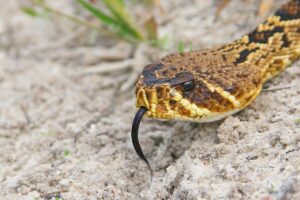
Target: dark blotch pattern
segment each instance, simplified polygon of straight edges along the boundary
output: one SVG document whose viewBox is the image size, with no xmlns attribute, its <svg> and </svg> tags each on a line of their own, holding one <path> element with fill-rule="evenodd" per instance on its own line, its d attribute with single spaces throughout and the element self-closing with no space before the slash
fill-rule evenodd
<svg viewBox="0 0 300 200">
<path fill-rule="evenodd" d="M 286 48 L 290 46 L 291 44 L 291 43 L 288 39 L 287 35 L 285 33 L 282 38 L 282 40 L 283 44 L 280 46 L 285 47 L 286 47 Z"/>
<path fill-rule="evenodd" d="M 300 0 L 293 0 L 295 1 L 290 1 L 289 3 L 285 5 L 274 14 L 277 16 L 279 16 L 282 21 L 286 21 L 290 20 L 299 19 L 300 17 Z"/>
<path fill-rule="evenodd" d="M 246 61 L 248 56 L 252 53 L 257 52 L 255 51 L 259 50 L 259 48 L 255 48 L 251 50 L 246 49 L 240 52 L 240 56 L 239 57 L 235 62 L 234 64 L 242 63 L 242 62 Z"/>
<path fill-rule="evenodd" d="M 283 27 L 276 27 L 272 30 L 264 31 L 261 32 L 257 30 L 257 29 L 253 31 L 253 32 L 248 35 L 249 39 L 249 42 L 252 43 L 252 42 L 255 43 L 268 43 L 268 39 L 273 36 L 273 35 L 277 33 L 281 33 L 285 31 L 284 30 Z"/>
</svg>

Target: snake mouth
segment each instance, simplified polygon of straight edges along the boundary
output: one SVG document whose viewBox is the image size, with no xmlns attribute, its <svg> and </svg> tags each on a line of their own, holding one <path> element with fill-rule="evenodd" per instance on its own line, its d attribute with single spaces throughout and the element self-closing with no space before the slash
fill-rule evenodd
<svg viewBox="0 0 300 200">
<path fill-rule="evenodd" d="M 148 109 L 144 107 L 140 107 L 136 114 L 134 119 L 133 121 L 131 133 L 132 142 L 135 150 L 139 157 L 144 161 L 145 161 L 151 173 L 151 178 L 152 176 L 152 171 L 149 163 L 144 154 L 139 142 L 138 136 L 139 126 L 142 119 L 144 115 L 148 110 Z"/>
</svg>

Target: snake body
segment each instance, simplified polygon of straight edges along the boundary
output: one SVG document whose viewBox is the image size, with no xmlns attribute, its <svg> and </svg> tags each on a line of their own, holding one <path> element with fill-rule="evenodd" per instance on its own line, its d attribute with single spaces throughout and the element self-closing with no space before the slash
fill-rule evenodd
<svg viewBox="0 0 300 200">
<path fill-rule="evenodd" d="M 208 49 L 182 53 L 176 53 L 168 55 L 162 59 L 159 63 L 147 65 L 143 70 L 137 82 L 136 91 L 136 106 L 144 110 L 147 116 L 152 118 L 167 119 L 184 120 L 204 122 L 216 121 L 241 110 L 247 106 L 258 96 L 262 89 L 264 83 L 277 75 L 299 58 L 300 54 L 300 0 L 291 0 L 286 3 L 270 17 L 253 31 L 239 39 L 231 43 Z M 135 148 L 139 155 L 145 160 L 140 149 L 135 144 Z"/>
</svg>

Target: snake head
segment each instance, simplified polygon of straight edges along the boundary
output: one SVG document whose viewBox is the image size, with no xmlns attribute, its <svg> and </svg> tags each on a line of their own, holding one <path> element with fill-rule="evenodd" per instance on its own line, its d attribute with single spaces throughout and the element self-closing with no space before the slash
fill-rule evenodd
<svg viewBox="0 0 300 200">
<path fill-rule="evenodd" d="M 161 63 L 156 64 L 151 64 L 146 66 L 143 71 L 138 80 L 136 90 L 136 106 L 139 108 L 144 107 L 148 110 L 146 115 L 151 118 L 167 119 L 190 120 L 194 120 L 203 117 L 207 114 L 209 114 L 209 110 L 205 108 L 200 108 L 191 102 L 192 97 L 199 97 L 198 91 L 201 86 L 192 73 L 187 70 L 183 70 L 180 66 L 169 65 Z"/>
<path fill-rule="evenodd" d="M 244 64 L 238 65 L 234 63 L 236 57 L 214 50 L 209 51 L 200 51 L 172 54 L 163 58 L 160 63 L 147 65 L 143 70 L 137 82 L 136 93 L 136 105 L 138 108 L 143 107 L 147 109 L 146 115 L 151 118 L 183 120 L 189 121 L 208 122 L 219 120 L 240 110 L 250 103 L 259 92 L 261 87 L 260 72 L 254 65 Z"/>
</svg>

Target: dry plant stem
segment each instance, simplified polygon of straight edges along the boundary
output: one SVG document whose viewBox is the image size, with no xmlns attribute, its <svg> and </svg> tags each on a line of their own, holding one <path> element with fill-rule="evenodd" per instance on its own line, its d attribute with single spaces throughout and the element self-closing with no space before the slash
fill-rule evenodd
<svg viewBox="0 0 300 200">
<path fill-rule="evenodd" d="M 146 39 L 143 34 L 139 31 L 139 29 L 136 25 L 131 18 L 131 16 L 125 8 L 122 2 L 123 1 L 115 0 L 103 0 L 103 2 L 117 21 L 122 24 L 122 29 L 124 28 L 129 29 L 133 37 L 134 36 L 137 40 L 142 41 L 143 41 Z"/>
<path fill-rule="evenodd" d="M 31 48 L 30 50 L 34 52 L 39 52 L 48 51 L 56 49 L 55 53 L 54 51 L 53 54 L 55 55 L 60 54 L 61 56 L 61 52 L 57 50 L 58 49 L 62 49 L 77 38 L 82 36 L 82 35 L 86 33 L 86 31 L 83 27 L 79 29 L 74 31 L 73 33 L 65 37 L 61 38 L 55 43 L 50 43 L 52 44 L 46 43 L 42 43 Z M 49 57 L 53 57 L 50 53 Z M 34 54 L 33 56 L 35 56 Z"/>
<path fill-rule="evenodd" d="M 224 9 L 230 2 L 230 0 L 221 0 L 218 5 L 217 8 L 216 15 L 215 13 L 216 17 L 219 17 L 221 13 Z"/>
<path fill-rule="evenodd" d="M 132 87 L 135 84 L 141 70 L 141 66 L 142 66 L 146 63 L 147 59 L 144 53 L 143 53 L 145 46 L 141 45 L 139 46 L 138 46 L 134 52 L 134 54 L 133 59 L 130 59 L 118 62 L 110 63 L 112 62 L 106 63 L 102 63 L 99 65 L 93 66 L 83 70 L 78 73 L 79 75 L 96 74 L 94 73 L 100 74 L 111 73 L 119 70 L 132 69 L 131 73 L 127 80 L 120 86 L 120 91 L 125 91 Z"/>
<path fill-rule="evenodd" d="M 119 39 L 121 39 L 128 42 L 133 42 L 125 38 L 120 37 L 115 33 L 106 29 L 102 28 L 100 24 L 100 26 L 95 25 L 90 23 L 85 20 L 81 19 L 77 17 L 66 13 L 56 9 L 49 6 L 44 3 L 35 3 L 35 5 L 39 5 L 40 6 L 44 9 L 52 13 L 63 17 L 75 23 L 85 26 L 89 28 L 100 32 L 107 36 Z"/>
<path fill-rule="evenodd" d="M 125 91 L 129 89 L 133 86 L 134 86 L 141 70 L 141 66 L 143 66 L 148 60 L 145 55 L 147 55 L 143 52 L 145 51 L 145 46 L 143 45 L 139 45 L 134 52 L 134 56 L 132 66 L 132 70 L 131 74 L 127 80 L 121 85 L 120 89 L 121 91 Z"/>
<path fill-rule="evenodd" d="M 122 92 L 127 90 L 133 86 L 135 85 L 133 84 L 135 84 L 138 77 L 139 73 L 134 71 L 135 72 L 131 73 L 127 80 L 128 81 L 126 81 L 121 85 L 120 90 L 121 92 L 122 90 Z"/>
<path fill-rule="evenodd" d="M 108 73 L 121 70 L 127 69 L 131 67 L 133 63 L 133 60 L 131 59 L 129 59 L 124 61 L 112 63 L 111 62 L 105 63 L 103 63 L 99 65 L 92 67 L 87 68 L 89 69 L 85 69 L 79 72 L 79 75 L 93 74 L 97 73 L 101 74 Z"/>
<path fill-rule="evenodd" d="M 287 85 L 285 86 L 281 86 L 273 87 L 261 90 L 264 92 L 267 92 L 281 90 L 291 88 L 296 86 L 294 85 Z"/>
</svg>

